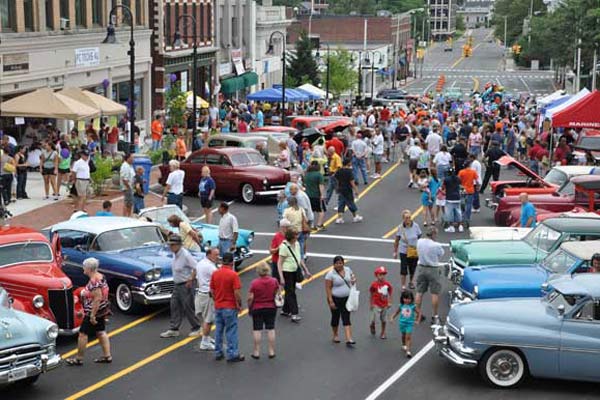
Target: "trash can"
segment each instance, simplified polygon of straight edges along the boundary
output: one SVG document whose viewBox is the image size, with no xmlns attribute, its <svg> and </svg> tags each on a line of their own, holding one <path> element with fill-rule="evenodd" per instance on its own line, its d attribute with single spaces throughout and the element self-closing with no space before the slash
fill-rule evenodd
<svg viewBox="0 0 600 400">
<path fill-rule="evenodd" d="M 149 191 L 149 187 L 152 165 L 150 158 L 146 155 L 142 154 L 134 154 L 133 166 L 134 170 L 141 166 L 144 170 L 143 177 L 144 181 L 143 190 L 146 195 Z"/>
</svg>

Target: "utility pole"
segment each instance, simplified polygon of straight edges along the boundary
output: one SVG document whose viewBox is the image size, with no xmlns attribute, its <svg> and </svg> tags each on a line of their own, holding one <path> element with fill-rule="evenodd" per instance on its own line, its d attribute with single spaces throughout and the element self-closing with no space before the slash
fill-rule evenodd
<svg viewBox="0 0 600 400">
<path fill-rule="evenodd" d="M 505 54 L 507 49 L 508 48 L 507 43 L 507 15 L 505 15 L 504 18 L 504 44 Z"/>
<path fill-rule="evenodd" d="M 575 87 L 576 89 L 576 93 L 580 91 L 581 68 L 581 37 L 578 38 L 577 53 L 577 64 L 576 83 Z"/>
<path fill-rule="evenodd" d="M 396 39 L 394 43 L 394 47 L 393 51 L 394 59 L 393 65 L 394 71 L 392 77 L 393 75 L 392 88 L 395 89 L 396 87 L 396 82 L 398 75 L 398 56 L 397 51 L 399 48 L 399 41 L 400 19 L 400 14 L 396 14 Z"/>
<path fill-rule="evenodd" d="M 530 47 L 531 39 L 531 28 L 533 12 L 533 0 L 531 0 L 530 3 L 529 15 L 528 32 L 528 47 Z"/>
<path fill-rule="evenodd" d="M 598 59 L 597 58 L 597 52 L 598 48 L 597 43 L 594 47 L 593 58 L 592 77 L 592 90 L 593 92 L 596 88 L 597 68 Z"/>
</svg>

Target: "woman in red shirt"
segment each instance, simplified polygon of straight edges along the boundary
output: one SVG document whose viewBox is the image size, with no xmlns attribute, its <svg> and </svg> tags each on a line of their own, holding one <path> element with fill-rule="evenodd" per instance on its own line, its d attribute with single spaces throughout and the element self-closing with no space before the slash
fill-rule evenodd
<svg viewBox="0 0 600 400">
<path fill-rule="evenodd" d="M 275 330 L 276 307 L 275 300 L 276 295 L 281 293 L 278 281 L 271 276 L 271 267 L 264 263 L 256 267 L 259 277 L 253 280 L 250 287 L 247 300 L 249 309 L 253 320 L 253 331 L 254 349 L 251 355 L 253 359 L 260 359 L 260 349 L 262 338 L 262 330 L 266 328 L 268 339 L 268 357 L 271 359 L 275 357 L 275 341 L 276 337 Z"/>
</svg>

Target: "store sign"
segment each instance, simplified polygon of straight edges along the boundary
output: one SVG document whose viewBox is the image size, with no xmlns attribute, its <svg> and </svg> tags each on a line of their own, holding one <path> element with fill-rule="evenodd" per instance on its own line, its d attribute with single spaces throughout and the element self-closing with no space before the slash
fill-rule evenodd
<svg viewBox="0 0 600 400">
<path fill-rule="evenodd" d="M 242 75 L 245 71 L 244 65 L 243 62 L 243 50 L 241 49 L 231 49 L 231 58 L 233 63 L 235 67 L 235 70 L 237 75 Z"/>
<path fill-rule="evenodd" d="M 219 76 L 223 76 L 230 75 L 232 72 L 231 63 L 220 63 L 219 66 Z"/>
<path fill-rule="evenodd" d="M 18 53 L 16 54 L 5 54 L 2 59 L 2 63 L 3 73 L 6 75 L 13 75 L 27 73 L 29 69 L 29 53 Z"/>
<path fill-rule="evenodd" d="M 87 67 L 96 66 L 100 64 L 99 48 L 91 48 L 75 49 L 75 67 Z"/>
</svg>

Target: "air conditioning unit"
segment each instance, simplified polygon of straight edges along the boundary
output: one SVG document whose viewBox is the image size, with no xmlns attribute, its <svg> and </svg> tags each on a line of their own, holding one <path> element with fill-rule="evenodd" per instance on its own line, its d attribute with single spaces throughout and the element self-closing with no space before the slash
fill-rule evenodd
<svg viewBox="0 0 600 400">
<path fill-rule="evenodd" d="M 70 20 L 67 18 L 61 18 L 60 21 L 60 29 L 63 30 L 70 30 Z"/>
</svg>

